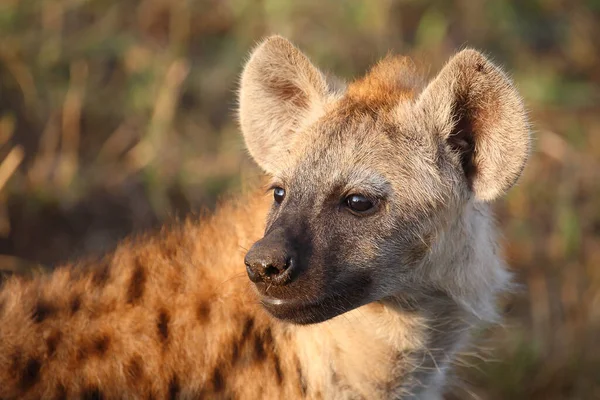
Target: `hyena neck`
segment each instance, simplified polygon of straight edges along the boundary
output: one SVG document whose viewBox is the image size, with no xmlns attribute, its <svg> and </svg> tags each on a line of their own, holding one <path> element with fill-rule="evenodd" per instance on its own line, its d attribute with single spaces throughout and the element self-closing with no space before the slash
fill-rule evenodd
<svg viewBox="0 0 600 400">
<path fill-rule="evenodd" d="M 431 251 L 431 256 L 423 265 L 422 274 L 429 282 L 433 289 L 445 295 L 454 303 L 475 323 L 497 322 L 498 318 L 497 309 L 497 296 L 510 288 L 510 274 L 504 261 L 498 244 L 495 224 L 488 204 L 472 201 L 465 204 L 462 211 L 439 236 Z"/>
<path fill-rule="evenodd" d="M 498 255 L 493 226 L 487 206 L 469 203 L 462 216 L 452 223 L 445 233 L 440 235 L 430 258 L 425 261 L 416 274 L 427 280 L 426 289 L 415 293 L 402 293 L 395 297 L 372 303 L 323 323 L 311 326 L 288 326 L 295 339 L 302 366 L 310 381 L 332 392 L 322 393 L 326 397 L 345 398 L 357 393 L 369 398 L 438 399 L 441 395 L 441 388 L 445 383 L 447 372 L 457 355 L 468 343 L 473 329 L 480 325 L 494 321 L 496 317 L 496 295 L 507 286 L 508 276 Z"/>
<path fill-rule="evenodd" d="M 364 398 L 406 398 L 434 399 L 443 383 L 447 367 L 451 363 L 453 355 L 467 339 L 466 317 L 460 307 L 448 299 L 432 298 L 412 309 L 394 299 L 369 304 L 320 324 L 308 326 L 288 326 L 300 361 L 301 376 L 310 384 L 307 392 L 316 396 L 320 393 L 325 398 L 355 398 L 358 394 Z"/>
</svg>

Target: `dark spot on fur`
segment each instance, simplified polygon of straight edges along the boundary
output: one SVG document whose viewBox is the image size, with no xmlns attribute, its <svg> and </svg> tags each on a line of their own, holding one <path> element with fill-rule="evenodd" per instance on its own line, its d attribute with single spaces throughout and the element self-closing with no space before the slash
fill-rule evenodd
<svg viewBox="0 0 600 400">
<path fill-rule="evenodd" d="M 169 329 L 168 325 L 170 320 L 170 316 L 166 310 L 163 310 L 159 313 L 157 327 L 160 340 L 164 342 L 168 341 L 169 333 Z"/>
<path fill-rule="evenodd" d="M 235 364 L 239 360 L 240 354 L 246 343 L 250 338 L 254 325 L 254 319 L 251 317 L 249 317 L 245 320 L 241 335 L 238 341 L 233 344 L 232 359 L 232 363 Z"/>
<path fill-rule="evenodd" d="M 200 323 L 204 323 L 208 322 L 210 315 L 210 305 L 208 302 L 204 301 L 199 303 L 197 309 L 197 317 Z"/>
<path fill-rule="evenodd" d="M 49 317 L 51 317 L 56 311 L 56 307 L 43 299 L 39 299 L 33 310 L 32 318 L 35 323 L 40 323 Z"/>
<path fill-rule="evenodd" d="M 484 70 L 484 66 L 483 63 L 480 62 L 476 64 L 476 68 L 477 72 L 481 72 Z"/>
<path fill-rule="evenodd" d="M 267 355 L 267 352 L 273 348 L 273 338 L 271 329 L 267 328 L 262 336 L 257 334 L 254 339 L 254 350 L 256 361 L 264 361 Z"/>
<path fill-rule="evenodd" d="M 0 316 L 2 316 L 4 312 L 5 306 L 5 302 L 4 300 L 0 300 Z"/>
<path fill-rule="evenodd" d="M 275 372 L 277 379 L 278 384 L 281 385 L 283 382 L 284 376 L 283 372 L 281 368 L 281 365 L 279 357 L 276 353 L 273 353 L 274 366 Z"/>
<path fill-rule="evenodd" d="M 338 385 L 339 381 L 339 377 L 336 371 L 332 368 L 331 369 L 331 382 L 334 386 Z"/>
<path fill-rule="evenodd" d="M 170 381 L 169 384 L 168 391 L 168 395 L 170 400 L 175 400 L 179 394 L 181 389 L 180 387 L 179 380 L 177 376 L 173 376 Z"/>
<path fill-rule="evenodd" d="M 56 394 L 54 396 L 54 400 L 66 400 L 67 398 L 67 391 L 64 385 L 60 383 L 57 386 L 56 390 Z"/>
<path fill-rule="evenodd" d="M 106 260 L 102 260 L 101 262 L 95 269 L 92 276 L 92 283 L 99 288 L 103 288 L 107 283 L 110 276 L 110 263 Z"/>
<path fill-rule="evenodd" d="M 202 388 L 200 389 L 191 395 L 192 398 L 200 400 L 206 399 L 210 399 L 210 391 L 205 388 Z M 235 398 L 236 397 L 232 396 L 227 399 L 231 400 L 234 400 Z"/>
<path fill-rule="evenodd" d="M 86 360 L 89 356 L 88 350 L 87 349 L 83 347 L 79 347 L 76 352 L 76 361 L 78 362 L 82 362 Z"/>
<path fill-rule="evenodd" d="M 265 331 L 264 338 L 265 346 L 268 347 L 272 347 L 274 343 L 274 341 L 271 329 L 269 328 L 268 327 Z"/>
<path fill-rule="evenodd" d="M 130 304 L 136 303 L 142 297 L 144 293 L 146 280 L 147 278 L 146 271 L 143 266 L 139 259 L 136 259 L 134 268 L 128 289 L 127 294 L 127 302 Z"/>
<path fill-rule="evenodd" d="M 53 333 L 46 339 L 47 353 L 48 357 L 52 357 L 56 351 L 58 345 L 62 338 L 62 333 L 59 331 L 57 331 Z"/>
<path fill-rule="evenodd" d="M 254 326 L 254 320 L 252 317 L 248 317 L 245 322 L 244 325 L 241 338 L 242 341 L 246 341 L 251 333 Z"/>
<path fill-rule="evenodd" d="M 81 307 L 81 295 L 77 294 L 71 299 L 70 304 L 70 310 L 71 314 L 74 314 L 78 312 Z"/>
<path fill-rule="evenodd" d="M 305 378 L 302 369 L 300 361 L 297 357 L 296 360 L 296 370 L 300 387 L 302 396 L 306 396 L 307 394 L 307 386 Z"/>
<path fill-rule="evenodd" d="M 223 391 L 225 384 L 223 375 L 220 369 L 221 368 L 217 366 L 214 371 L 213 373 L 212 380 L 213 389 L 215 393 L 217 393 Z"/>
<path fill-rule="evenodd" d="M 132 385 L 135 385 L 139 379 L 141 379 L 144 373 L 143 368 L 143 362 L 141 358 L 136 356 L 130 360 L 126 367 L 127 378 Z"/>
<path fill-rule="evenodd" d="M 107 335 L 103 335 L 98 337 L 97 337 L 93 340 L 91 348 L 91 351 L 98 356 L 104 356 L 107 351 L 109 347 L 111 338 Z"/>
<path fill-rule="evenodd" d="M 234 342 L 232 346 L 232 354 L 231 358 L 232 364 L 236 364 L 240 357 L 240 352 L 243 344 L 242 344 L 238 342 Z"/>
<path fill-rule="evenodd" d="M 21 374 L 19 382 L 19 387 L 23 390 L 28 390 L 38 382 L 40 373 L 41 363 L 38 359 L 34 358 L 30 358 L 27 362 Z"/>
<path fill-rule="evenodd" d="M 100 391 L 98 387 L 91 387 L 83 391 L 81 398 L 84 400 L 103 400 L 104 396 L 102 392 Z"/>
<path fill-rule="evenodd" d="M 262 339 L 258 334 L 254 339 L 254 350 L 255 356 L 257 361 L 262 361 L 266 358 L 266 354 L 264 345 L 264 341 Z"/>
</svg>

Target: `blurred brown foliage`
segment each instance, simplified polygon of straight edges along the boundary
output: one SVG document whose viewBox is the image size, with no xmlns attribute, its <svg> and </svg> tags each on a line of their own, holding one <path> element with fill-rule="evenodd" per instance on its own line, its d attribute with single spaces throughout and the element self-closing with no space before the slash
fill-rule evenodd
<svg viewBox="0 0 600 400">
<path fill-rule="evenodd" d="M 451 398 L 530 399 L 600 399 L 600 121 L 600 0 L 395 1 L 389 0 L 283 2 L 278 0 L 6 0 L 0 2 L 0 254 L 2 269 L 25 269 L 41 263 L 51 265 L 85 253 L 109 250 L 122 236 L 154 227 L 162 220 L 213 205 L 218 194 L 235 189 L 256 172 L 245 153 L 235 120 L 235 90 L 240 69 L 250 48 L 268 33 L 279 33 L 293 39 L 318 65 L 347 79 L 359 74 L 388 51 L 408 54 L 437 70 L 455 50 L 467 45 L 482 49 L 510 72 L 530 108 L 536 140 L 534 155 L 518 187 L 496 206 L 509 262 L 523 288 L 506 302 L 507 325 L 482 335 L 481 348 L 461 358 L 461 374 Z"/>
</svg>

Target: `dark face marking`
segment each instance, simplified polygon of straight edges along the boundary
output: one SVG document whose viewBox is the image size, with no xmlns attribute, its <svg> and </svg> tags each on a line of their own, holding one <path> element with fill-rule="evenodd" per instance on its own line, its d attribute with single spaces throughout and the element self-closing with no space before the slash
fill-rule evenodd
<svg viewBox="0 0 600 400">
<path fill-rule="evenodd" d="M 46 318 L 51 317 L 56 311 L 56 307 L 47 301 L 42 299 L 39 299 L 33 310 L 32 319 L 35 323 L 39 323 L 43 322 Z"/>
<path fill-rule="evenodd" d="M 174 375 L 169 382 L 168 393 L 168 398 L 171 400 L 176 400 L 181 390 L 181 389 L 178 377 Z"/>
<path fill-rule="evenodd" d="M 347 262 L 346 254 L 357 248 L 354 238 L 358 229 L 357 219 L 362 218 L 360 223 L 369 229 L 379 217 L 357 217 L 343 207 L 342 203 L 344 196 L 344 184 L 332 185 L 331 193 L 322 198 L 315 196 L 306 196 L 303 191 L 290 189 L 286 200 L 280 205 L 274 206 L 268 219 L 264 237 L 254 245 L 262 251 L 283 252 L 294 260 L 294 278 L 284 286 L 267 285 L 262 282 L 254 282 L 262 297 L 261 301 L 266 310 L 274 317 L 300 324 L 317 323 L 364 304 L 368 301 L 367 297 L 370 292 L 368 279 L 373 274 L 362 268 L 352 268 L 359 265 L 358 261 Z M 290 187 L 302 187 L 302 179 L 307 173 L 297 173 L 298 179 L 289 183 Z M 319 209 L 319 218 L 313 218 L 315 209 Z M 311 159 L 305 162 L 313 164 L 317 161 Z"/>
<path fill-rule="evenodd" d="M 127 303 L 133 304 L 140 300 L 144 293 L 147 276 L 144 266 L 139 259 L 136 259 L 134 269 L 127 292 Z"/>
<path fill-rule="evenodd" d="M 91 387 L 83 391 L 81 398 L 84 400 L 103 400 L 104 396 L 102 392 L 100 391 L 98 387 Z"/>
<path fill-rule="evenodd" d="M 60 342 L 62 338 L 62 333 L 59 331 L 57 331 L 53 333 L 46 339 L 47 353 L 47 354 L 49 358 L 53 356 L 55 354 L 57 347 Z"/>
<path fill-rule="evenodd" d="M 30 358 L 27 362 L 21 374 L 19 383 L 19 387 L 23 390 L 27 390 L 34 386 L 38 382 L 40 373 L 41 363 L 38 359 L 34 358 Z"/>
<path fill-rule="evenodd" d="M 223 374 L 221 371 L 219 366 L 217 366 L 214 371 L 213 373 L 212 380 L 213 389 L 215 393 L 217 393 L 221 392 L 225 388 L 225 384 Z"/>
<path fill-rule="evenodd" d="M 199 303 L 196 312 L 197 310 L 197 317 L 199 322 L 203 324 L 209 321 L 211 308 L 209 303 L 205 301 Z"/>
<path fill-rule="evenodd" d="M 169 337 L 169 326 L 170 316 L 166 310 L 161 310 L 158 317 L 157 327 L 159 338 L 163 343 L 167 341 Z"/>
</svg>

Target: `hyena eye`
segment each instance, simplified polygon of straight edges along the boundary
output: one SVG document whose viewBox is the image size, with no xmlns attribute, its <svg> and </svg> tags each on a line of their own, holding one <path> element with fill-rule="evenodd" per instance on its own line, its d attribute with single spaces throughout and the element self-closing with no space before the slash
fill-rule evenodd
<svg viewBox="0 0 600 400">
<path fill-rule="evenodd" d="M 346 203 L 349 208 L 353 211 L 360 213 L 365 212 L 373 208 L 374 206 L 373 202 L 366 197 L 362 195 L 351 195 L 346 198 Z"/>
<path fill-rule="evenodd" d="M 283 188 L 277 187 L 275 187 L 273 193 L 275 202 L 279 204 L 281 204 L 283 201 L 285 197 L 285 191 Z"/>
</svg>

